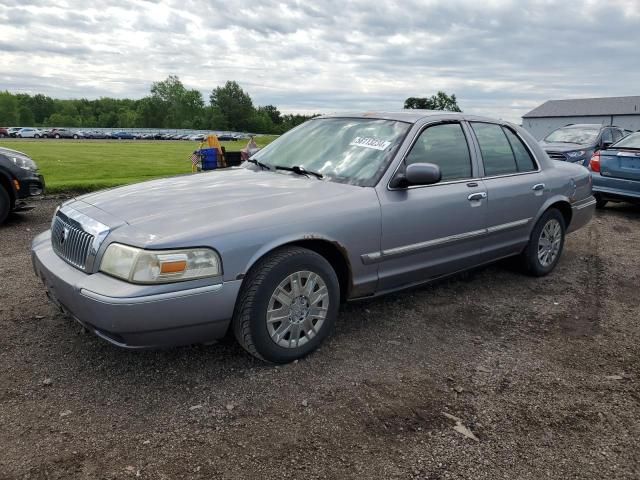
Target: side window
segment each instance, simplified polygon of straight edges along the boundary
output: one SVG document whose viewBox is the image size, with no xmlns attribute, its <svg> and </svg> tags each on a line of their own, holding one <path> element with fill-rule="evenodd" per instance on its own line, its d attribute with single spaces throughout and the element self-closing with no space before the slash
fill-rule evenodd
<svg viewBox="0 0 640 480">
<path fill-rule="evenodd" d="M 486 176 L 502 175 L 504 174 L 517 173 L 518 169 L 513 152 L 505 134 L 500 126 L 495 124 L 479 123 L 471 123 L 480 147 Z"/>
<path fill-rule="evenodd" d="M 613 141 L 614 143 L 618 141 L 623 138 L 624 135 L 622 131 L 618 129 L 613 129 Z"/>
<path fill-rule="evenodd" d="M 448 181 L 471 178 L 472 174 L 471 160 L 468 145 L 460 123 L 451 123 L 436 125 L 425 129 L 420 135 L 405 160 L 406 165 L 414 163 L 433 163 L 440 167 L 442 174 L 442 181 Z"/>
<path fill-rule="evenodd" d="M 613 138 L 610 127 L 603 130 L 602 135 L 602 142 L 613 143 Z"/>
<path fill-rule="evenodd" d="M 508 128 L 502 127 L 508 139 L 514 154 L 518 170 L 520 172 L 535 171 L 537 167 L 529 151 L 518 136 Z"/>
</svg>

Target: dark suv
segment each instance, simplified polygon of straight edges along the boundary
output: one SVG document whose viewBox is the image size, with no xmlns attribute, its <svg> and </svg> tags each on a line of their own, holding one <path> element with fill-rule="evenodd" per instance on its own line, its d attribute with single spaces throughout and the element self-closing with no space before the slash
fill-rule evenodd
<svg viewBox="0 0 640 480">
<path fill-rule="evenodd" d="M 4 222 L 11 211 L 25 211 L 33 208 L 26 203 L 25 199 L 35 196 L 41 195 L 44 191 L 45 184 L 43 176 L 39 174 L 37 165 L 27 154 L 6 148 L 0 147 L 0 225 Z"/>
<path fill-rule="evenodd" d="M 599 124 L 571 124 L 555 130 L 539 142 L 541 146 L 546 152 L 551 159 L 579 163 L 587 167 L 594 152 L 607 147 L 621 139 L 627 135 L 626 131 L 621 128 L 613 126 L 603 126 Z"/>
</svg>

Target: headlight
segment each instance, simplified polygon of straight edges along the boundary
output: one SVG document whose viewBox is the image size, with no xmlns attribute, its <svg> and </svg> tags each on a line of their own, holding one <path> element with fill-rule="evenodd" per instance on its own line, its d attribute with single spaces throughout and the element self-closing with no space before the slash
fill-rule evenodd
<svg viewBox="0 0 640 480">
<path fill-rule="evenodd" d="M 584 157 L 586 153 L 586 151 L 582 150 L 578 151 L 575 151 L 567 152 L 567 156 L 570 158 L 577 158 Z"/>
<path fill-rule="evenodd" d="M 10 158 L 13 163 L 20 168 L 34 172 L 38 170 L 37 164 L 31 159 L 27 157 L 21 156 L 14 156 Z"/>
<path fill-rule="evenodd" d="M 100 271 L 132 283 L 148 284 L 161 283 L 168 283 L 221 275 L 221 263 L 218 254 L 211 249 L 203 248 L 159 251 L 145 250 L 120 244 L 114 243 L 107 248 L 101 262 Z"/>
</svg>

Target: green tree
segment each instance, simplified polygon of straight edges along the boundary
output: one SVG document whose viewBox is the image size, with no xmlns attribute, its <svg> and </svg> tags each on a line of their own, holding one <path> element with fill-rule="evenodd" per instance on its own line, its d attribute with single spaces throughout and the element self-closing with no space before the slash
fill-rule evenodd
<svg viewBox="0 0 640 480">
<path fill-rule="evenodd" d="M 0 123 L 3 126 L 18 126 L 19 120 L 19 104 L 16 97 L 7 91 L 1 92 L 0 90 Z"/>
<path fill-rule="evenodd" d="M 439 110 L 444 110 L 456 112 L 461 112 L 461 110 L 457 104 L 457 100 L 455 94 L 449 95 L 442 91 L 438 91 L 437 94 L 430 97 L 410 97 L 405 100 L 404 107 L 406 109 L 416 109 Z"/>
<path fill-rule="evenodd" d="M 224 117 L 229 128 L 234 130 L 243 131 L 249 130 L 250 123 L 255 114 L 255 111 L 251 97 L 243 90 L 237 82 L 233 81 L 227 81 L 224 87 L 218 87 L 213 90 L 210 96 L 210 103 L 212 107 L 217 108 Z"/>
</svg>

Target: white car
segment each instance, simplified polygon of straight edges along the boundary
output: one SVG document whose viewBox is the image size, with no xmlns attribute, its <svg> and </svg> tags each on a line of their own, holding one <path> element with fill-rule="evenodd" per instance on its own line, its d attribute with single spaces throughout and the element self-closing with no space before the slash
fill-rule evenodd
<svg viewBox="0 0 640 480">
<path fill-rule="evenodd" d="M 36 128 L 22 128 L 16 132 L 16 137 L 21 138 L 41 138 L 43 135 L 41 130 Z"/>
</svg>

